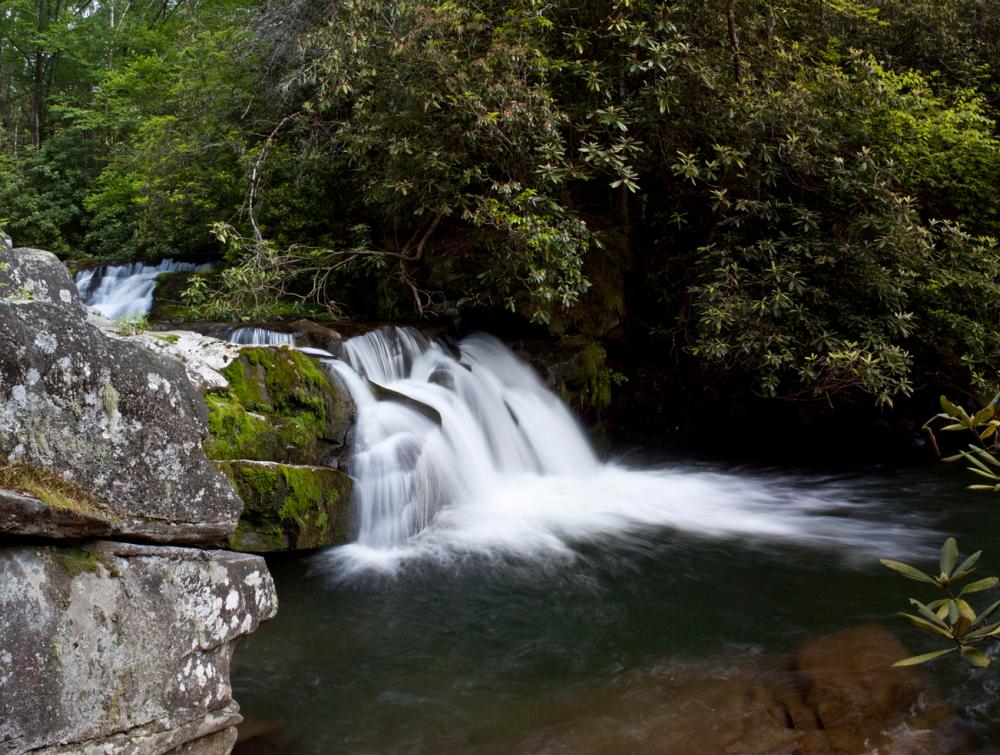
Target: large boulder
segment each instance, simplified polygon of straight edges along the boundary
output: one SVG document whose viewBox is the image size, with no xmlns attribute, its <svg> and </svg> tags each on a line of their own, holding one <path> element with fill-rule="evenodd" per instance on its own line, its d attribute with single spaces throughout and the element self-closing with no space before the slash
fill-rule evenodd
<svg viewBox="0 0 1000 755">
<path fill-rule="evenodd" d="M 226 478 L 207 460 L 201 444 L 208 425 L 204 403 L 179 362 L 133 343 L 111 338 L 89 321 L 66 269 L 52 254 L 38 250 L 18 249 L 0 253 L 0 323 L 7 346 L 0 350 L 0 464 L 16 465 L 23 471 L 53 472 L 86 494 L 96 507 L 84 507 L 83 514 L 105 520 L 107 533 L 167 542 L 217 542 L 235 528 L 242 504 Z M 31 507 L 6 519 L 28 521 L 33 515 Z M 7 497 L 0 505 L 17 507 L 16 498 Z M 46 496 L 34 496 L 46 504 Z M 20 532 L 16 525 L 7 532 Z"/>
<path fill-rule="evenodd" d="M 79 547 L 19 546 L 0 549 L 0 751 L 7 753 L 156 753 L 183 747 L 182 752 L 228 753 L 236 736 L 232 727 L 242 719 L 231 696 L 229 665 L 235 639 L 250 633 L 276 612 L 277 600 L 265 563 L 259 557 L 224 552 L 99 541 Z"/>
<path fill-rule="evenodd" d="M 300 465 L 339 467 L 349 450 L 349 434 L 354 423 L 355 409 L 347 391 L 339 379 L 309 356 L 289 347 L 250 347 L 242 349 L 238 358 L 221 371 L 228 383 L 226 389 L 210 391 L 205 397 L 209 412 L 209 435 L 205 449 L 211 458 L 219 460 L 246 459 Z"/>
</svg>

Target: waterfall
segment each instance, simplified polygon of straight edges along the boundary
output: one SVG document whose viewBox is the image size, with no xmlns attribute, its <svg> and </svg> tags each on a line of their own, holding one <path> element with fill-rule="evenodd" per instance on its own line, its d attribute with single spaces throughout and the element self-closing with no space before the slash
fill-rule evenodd
<svg viewBox="0 0 1000 755">
<path fill-rule="evenodd" d="M 667 529 L 707 537 L 786 539 L 814 545 L 863 550 L 887 535 L 906 543 L 919 527 L 886 525 L 868 505 L 854 483 L 844 487 L 835 479 L 822 486 L 793 477 L 675 466 L 642 470 L 598 459 L 568 408 L 546 387 L 532 369 L 495 338 L 481 334 L 467 337 L 452 349 L 411 329 L 385 328 L 345 341 L 338 357 L 320 358 L 347 386 L 358 408 L 351 465 L 358 530 L 357 541 L 319 556 L 320 562 L 341 577 L 373 567 L 392 570 L 411 557 L 451 560 L 461 555 L 576 558 L 578 543 L 616 541 L 643 550 Z"/>
<path fill-rule="evenodd" d="M 256 327 L 240 327 L 232 330 L 226 338 L 232 343 L 243 345 L 260 345 L 271 346 L 282 345 L 295 346 L 295 334 Z"/>
<path fill-rule="evenodd" d="M 412 330 L 388 328 L 350 339 L 343 344 L 343 360 L 326 360 L 348 387 L 359 409 L 352 466 L 359 523 L 358 544 L 382 549 L 400 546 L 429 525 L 439 512 L 461 502 L 486 497 L 502 479 L 526 475 L 586 474 L 599 468 L 595 456 L 571 414 L 530 369 L 497 340 L 482 334 L 463 339 L 456 355 Z"/>
<path fill-rule="evenodd" d="M 86 305 L 96 310 L 109 319 L 143 316 L 151 310 L 158 275 L 165 272 L 202 271 L 210 269 L 212 264 L 198 265 L 166 259 L 154 265 L 139 262 L 86 269 L 77 274 L 75 281 L 80 297 Z"/>
</svg>

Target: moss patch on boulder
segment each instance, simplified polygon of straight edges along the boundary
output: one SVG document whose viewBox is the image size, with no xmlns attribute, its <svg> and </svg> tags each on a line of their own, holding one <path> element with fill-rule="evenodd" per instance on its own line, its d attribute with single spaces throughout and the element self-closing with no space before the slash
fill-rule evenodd
<svg viewBox="0 0 1000 755">
<path fill-rule="evenodd" d="M 217 462 L 219 467 L 231 480 L 246 505 L 237 529 L 227 540 L 228 547 L 238 551 L 265 552 L 314 549 L 348 543 L 352 535 L 351 513 L 351 479 L 343 472 L 325 467 L 292 465 L 242 460 Z"/>
<path fill-rule="evenodd" d="M 313 359 L 291 348 L 250 347 L 242 350 L 240 357 L 225 368 L 222 373 L 228 382 L 227 389 L 207 393 L 209 436 L 203 445 L 210 458 L 218 460 L 245 459 L 317 466 L 336 466 L 347 445 L 347 432 L 353 420 L 354 407 L 344 388 Z"/>
</svg>

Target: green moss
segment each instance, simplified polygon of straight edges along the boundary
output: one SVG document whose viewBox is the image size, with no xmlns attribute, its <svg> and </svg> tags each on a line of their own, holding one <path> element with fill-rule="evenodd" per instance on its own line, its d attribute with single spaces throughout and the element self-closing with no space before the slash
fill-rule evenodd
<svg viewBox="0 0 1000 755">
<path fill-rule="evenodd" d="M 326 534 L 329 524 L 325 508 L 337 504 L 339 495 L 336 490 L 328 485 L 323 476 L 308 468 L 284 467 L 282 471 L 288 490 L 278 512 L 279 519 L 284 520 L 293 519 L 303 530 L 314 528 L 320 537 Z"/>
<path fill-rule="evenodd" d="M 52 550 L 53 557 L 57 564 L 73 579 L 83 573 L 98 573 L 98 566 L 105 566 L 103 558 L 98 554 L 82 548 L 62 547 Z"/>
<path fill-rule="evenodd" d="M 169 344 L 173 344 L 178 342 L 180 340 L 180 336 L 173 334 L 159 334 L 155 333 L 151 335 L 156 338 Z"/>
<path fill-rule="evenodd" d="M 268 453 L 269 448 L 274 444 L 274 434 L 269 423 L 265 417 L 247 412 L 240 404 L 224 394 L 207 394 L 205 399 L 208 410 L 209 437 L 204 444 L 206 454 L 213 459 L 257 458 Z"/>
<path fill-rule="evenodd" d="M 280 527 L 258 528 L 248 521 L 241 519 L 236 529 L 227 539 L 227 544 L 230 549 L 245 552 L 279 552 L 289 549 L 284 530 Z"/>
<path fill-rule="evenodd" d="M 248 465 L 241 468 L 241 478 L 261 499 L 265 499 L 276 494 L 279 488 L 281 479 L 278 471 L 273 467 L 262 465 Z"/>
<path fill-rule="evenodd" d="M 350 414 L 349 402 L 316 362 L 300 352 L 284 348 L 251 347 L 242 350 L 240 357 L 222 370 L 229 386 L 223 391 L 216 391 L 207 397 L 211 437 L 204 447 L 211 458 L 268 460 L 300 464 L 319 464 L 332 447 L 342 444 Z"/>
<path fill-rule="evenodd" d="M 236 532 L 227 540 L 233 549 L 263 552 L 270 551 L 311 549 L 348 542 L 350 531 L 350 479 L 341 472 L 324 467 L 264 464 L 247 461 L 218 462 L 220 469 L 231 479 L 246 505 Z"/>
</svg>

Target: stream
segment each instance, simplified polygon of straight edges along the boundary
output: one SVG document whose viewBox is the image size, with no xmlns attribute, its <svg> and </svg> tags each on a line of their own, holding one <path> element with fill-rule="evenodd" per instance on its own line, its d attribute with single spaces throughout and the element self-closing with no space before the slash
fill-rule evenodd
<svg viewBox="0 0 1000 755">
<path fill-rule="evenodd" d="M 880 724 L 849 744 L 821 740 L 825 701 L 810 700 L 810 683 L 862 710 L 879 701 L 876 677 L 904 652 L 883 626 L 916 653 L 936 649 L 934 642 L 896 617 L 910 595 L 929 601 L 937 595 L 889 573 L 877 559 L 897 558 L 931 570 L 944 537 L 955 534 L 963 553 L 984 549 L 977 576 L 1000 573 L 1000 505 L 994 496 L 966 491 L 969 476 L 957 465 L 827 470 L 748 467 L 672 457 L 652 449 L 627 449 L 609 460 L 599 459 L 569 411 L 511 351 L 487 334 L 473 335 L 457 343 L 432 342 L 413 329 L 383 328 L 345 341 L 338 353 L 304 348 L 348 387 L 359 410 L 350 473 L 355 482 L 356 542 L 318 553 L 267 557 L 281 603 L 277 617 L 241 643 L 232 661 L 233 690 L 246 718 L 237 753 L 452 753 L 995 752 L 1000 741 L 1000 703 L 995 670 L 975 671 L 959 660 L 943 658 L 928 672 L 942 699 L 914 675 L 917 695 L 888 732 Z M 113 268 L 101 279 L 77 278 L 86 303 L 120 315 L 148 312 L 156 275 L 170 263 Z M 828 634 L 861 628 L 897 654 L 861 664 L 842 648 L 808 685 L 803 658 Z M 241 326 L 229 335 L 234 342 L 295 347 L 294 335 Z M 958 725 L 923 740 L 927 709 L 957 713 Z M 760 731 L 777 733 L 777 744 L 760 741 Z M 774 710 L 789 719 L 774 727 Z"/>
<path fill-rule="evenodd" d="M 980 574 L 1000 568 L 1000 548 L 995 548 L 1000 510 L 991 496 L 968 492 L 962 469 L 944 466 L 830 472 L 725 466 L 634 450 L 609 461 L 598 460 L 572 416 L 527 367 L 499 342 L 481 334 L 450 345 L 430 342 L 414 331 L 386 329 L 348 340 L 338 358 L 318 356 L 346 382 L 359 408 L 352 473 L 358 519 L 357 542 L 311 555 L 268 559 L 282 600 L 278 618 L 242 643 L 234 661 L 234 686 L 251 726 L 270 728 L 282 752 L 425 753 L 701 752 L 750 751 L 724 731 L 756 714 L 741 701 L 735 718 L 715 700 L 745 696 L 802 644 L 828 633 L 872 623 L 885 625 L 918 653 L 935 645 L 893 615 L 912 594 L 930 601 L 927 592 L 890 574 L 877 560 L 886 556 L 930 566 L 947 534 L 955 534 L 964 552 L 985 548 Z M 931 672 L 941 692 L 983 746 L 954 745 L 954 752 L 989 751 L 1000 738 L 995 676 L 944 659 Z M 888 737 L 901 753 L 927 750 L 905 720 Z"/>
<path fill-rule="evenodd" d="M 682 719 L 668 715 L 675 705 L 662 688 L 664 679 L 705 679 L 753 664 L 764 655 L 788 653 L 807 638 L 867 622 L 884 623 L 916 652 L 933 649 L 935 644 L 892 614 L 906 608 L 906 596 L 928 594 L 892 576 L 876 562 L 879 555 L 918 554 L 917 562 L 930 565 L 945 531 L 956 535 L 964 552 L 985 547 L 980 573 L 998 573 L 998 507 L 989 497 L 964 491 L 964 476 L 951 469 L 868 470 L 854 475 L 793 474 L 675 463 L 661 469 L 662 475 L 713 475 L 740 483 L 798 490 L 809 500 L 854 501 L 861 511 L 839 508 L 845 535 L 837 541 L 829 528 L 823 542 L 724 533 L 654 524 L 632 529 L 628 537 L 606 534 L 570 540 L 568 547 L 533 558 L 513 551 L 456 551 L 452 557 L 410 558 L 392 570 L 347 568 L 336 550 L 311 556 L 268 558 L 282 602 L 278 617 L 240 645 L 233 664 L 235 692 L 249 721 L 276 723 L 287 752 L 419 753 L 590 752 L 702 752 L 698 746 L 663 749 L 662 729 L 696 730 L 712 726 L 712 710 L 686 711 Z M 996 674 L 944 659 L 929 672 L 966 724 L 988 743 L 1000 742 Z M 859 521 L 868 529 L 869 542 L 861 542 Z M 629 691 L 634 698 L 623 711 L 619 702 Z M 618 735 L 603 747 L 609 727 Z"/>
</svg>

